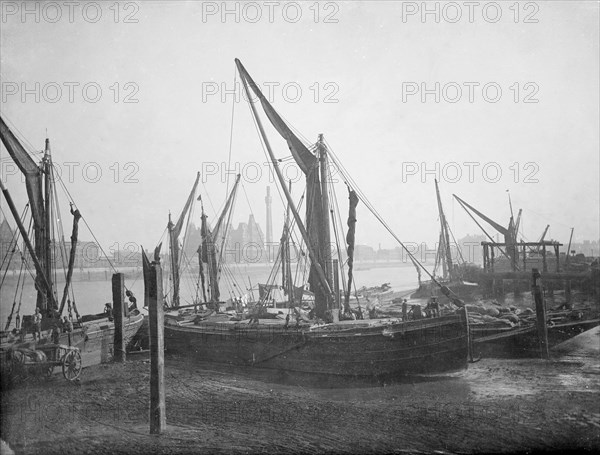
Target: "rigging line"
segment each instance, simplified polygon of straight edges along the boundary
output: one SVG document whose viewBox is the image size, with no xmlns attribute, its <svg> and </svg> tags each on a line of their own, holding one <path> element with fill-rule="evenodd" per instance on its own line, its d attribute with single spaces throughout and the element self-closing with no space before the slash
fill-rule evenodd
<svg viewBox="0 0 600 455">
<path fill-rule="evenodd" d="M 109 258 L 105 251 L 100 244 L 97 238 L 91 228 L 87 222 L 86 218 L 82 214 L 81 218 L 88 229 L 93 238 L 101 252 L 103 253 L 105 258 L 114 272 L 118 274 L 118 270 L 115 267 L 112 262 Z M 65 192 L 71 201 L 73 201 L 74 205 L 77 206 L 74 200 L 70 193 L 66 187 L 60 175 L 58 175 L 58 180 L 62 188 Z M 124 289 L 128 289 L 126 285 Z"/>
<path fill-rule="evenodd" d="M 18 245 L 18 241 L 20 237 L 20 230 L 16 228 L 11 239 L 8 245 L 7 251 L 3 259 L 2 264 L 0 267 L 0 270 L 3 269 L 7 256 L 11 253 L 10 258 L 7 264 L 7 272 L 11 261 L 14 255 L 15 249 Z M 24 220 L 29 207 L 29 203 L 27 203 L 24 208 L 20 218 L 22 224 Z M 7 219 L 6 215 L 4 211 L 0 205 L 0 210 L 3 215 L 5 219 Z M 10 246 L 14 244 L 16 246 L 11 249 Z M 1 282 L 4 283 L 4 277 Z M 8 221 L 7 224 L 8 227 Z"/>
<path fill-rule="evenodd" d="M 337 249 L 339 261 L 339 266 L 342 278 L 342 287 L 345 296 L 347 284 L 346 281 L 344 263 L 341 253 L 339 240 L 337 230 L 336 222 L 336 218 L 334 213 L 332 213 L 332 221 L 333 221 L 336 238 Z M 335 207 L 335 212 L 337 215 L 337 221 L 342 232 L 344 234 L 343 222 L 342 222 L 337 195 L 337 192 L 332 189 L 330 192 L 332 196 L 331 198 Z M 348 250 L 346 242 L 344 242 L 344 249 L 346 252 L 347 257 L 348 255 Z M 344 238 L 345 239 L 347 235 L 346 231 Z M 331 174 L 329 174 L 329 178 L 331 178 Z"/>
<path fill-rule="evenodd" d="M 252 120 L 259 139 L 260 144 L 267 162 L 274 166 L 277 164 L 273 163 L 267 151 L 262 135 L 259 130 L 257 120 L 254 116 L 250 103 L 255 103 L 250 96 L 250 102 L 246 103 L 250 112 L 250 116 Z M 287 206 L 287 202 L 285 198 L 282 194 L 282 190 L 279 187 L 279 185 L 275 184 L 276 189 L 283 206 Z M 273 172 L 270 166 L 269 168 L 269 173 Z"/>
<path fill-rule="evenodd" d="M 429 271 L 421 264 L 404 244 L 396 235 L 371 204 L 359 188 L 354 184 L 353 188 L 357 193 L 359 197 L 371 212 L 399 244 L 405 251 L 415 264 L 419 266 L 432 280 L 437 283 L 437 281 Z M 353 181 L 339 162 L 334 152 L 328 147 L 334 163 L 344 178 L 353 183 Z"/>
<path fill-rule="evenodd" d="M 218 218 L 217 215 L 218 212 L 216 211 L 211 198 L 210 199 L 210 194 L 207 189 L 204 182 L 204 178 L 202 176 L 202 184 L 205 191 L 206 197 L 207 197 L 212 210 L 213 210 L 213 218 Z"/>
<path fill-rule="evenodd" d="M 57 221 L 58 233 L 61 240 L 59 247 L 60 252 L 63 265 L 63 270 L 65 281 L 66 282 L 67 275 L 67 271 L 65 267 L 66 261 L 66 248 L 64 236 L 64 232 L 62 224 L 62 220 L 59 203 L 57 192 L 55 190 L 54 184 L 52 184 L 52 193 L 54 197 L 54 204 L 53 211 L 57 213 L 58 219 Z M 54 170 L 54 166 L 52 160 L 50 161 L 51 167 L 51 181 L 54 181 L 55 175 Z M 74 300 L 74 293 L 72 283 L 70 283 L 70 290 Z M 56 219 L 56 215 L 54 218 Z M 56 274 L 56 267 L 55 272 Z"/>
<path fill-rule="evenodd" d="M 491 241 L 492 243 L 496 243 L 493 238 L 483 227 L 467 209 L 459 199 L 458 201 L 461 206 L 465 211 L 477 225 Z M 510 261 L 511 259 L 505 250 L 504 251 L 500 246 L 497 247 L 504 256 Z M 518 265 L 515 264 L 517 268 L 518 269 L 519 269 Z"/>
<path fill-rule="evenodd" d="M 458 243 L 455 238 L 452 230 L 448 229 L 448 231 L 449 231 L 453 241 L 456 246 L 457 252 L 458 252 L 458 256 L 463 264 L 464 263 L 465 263 L 464 257 Z"/>
<path fill-rule="evenodd" d="M 234 121 L 234 116 L 236 100 L 235 91 L 237 91 L 237 68 L 234 68 L 234 94 L 232 102 L 231 121 L 230 135 L 229 142 L 229 148 L 227 173 L 226 192 L 226 198 L 229 193 L 229 171 L 231 162 L 232 148 L 233 137 Z"/>
<path fill-rule="evenodd" d="M 250 210 L 251 215 L 254 217 L 254 214 L 246 191 L 245 186 L 242 181 L 242 188 L 244 191 L 245 197 Z M 265 240 L 262 235 L 261 231 L 258 231 L 259 237 L 260 242 L 264 245 L 265 244 Z"/>
<path fill-rule="evenodd" d="M 21 280 L 23 269 L 23 262 L 21 262 L 21 265 L 17 283 L 15 290 L 11 311 L 7 319 L 6 325 L 4 331 L 8 331 L 13 315 L 17 300 L 17 295 L 19 291 L 19 287 Z"/>
<path fill-rule="evenodd" d="M 20 311 L 22 304 L 22 299 L 24 288 L 25 282 L 27 275 L 25 275 L 24 279 L 23 279 L 19 296 L 19 303 L 17 309 L 16 316 L 18 316 L 20 315 Z"/>
<path fill-rule="evenodd" d="M 26 150 L 28 153 L 38 155 L 43 155 L 45 151 L 37 151 L 36 149 L 28 140 L 23 134 L 4 114 L 3 116 L 7 124 L 10 128 L 15 134 L 22 144 L 22 145 L 26 145 L 29 150 Z"/>
</svg>

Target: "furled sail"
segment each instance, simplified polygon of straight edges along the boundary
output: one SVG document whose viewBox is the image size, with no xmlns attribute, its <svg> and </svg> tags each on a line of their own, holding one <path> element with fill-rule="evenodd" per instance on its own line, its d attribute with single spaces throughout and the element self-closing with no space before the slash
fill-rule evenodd
<svg viewBox="0 0 600 455">
<path fill-rule="evenodd" d="M 348 230 L 346 238 L 348 259 L 348 286 L 346 292 L 344 303 L 344 312 L 350 312 L 349 302 L 353 277 L 353 266 L 355 242 L 355 228 L 357 220 L 356 217 L 356 209 L 359 199 L 354 190 L 353 190 L 348 187 L 349 195 L 349 211 L 347 224 L 348 226 Z"/>
<path fill-rule="evenodd" d="M 78 239 L 78 225 L 81 215 L 78 209 L 74 210 L 72 204 L 71 205 L 70 213 L 73 215 L 73 223 L 71 239 L 71 246 L 67 274 L 62 298 L 59 311 L 59 315 L 62 315 L 63 310 L 67 299 L 69 286 L 70 286 L 72 277 L 75 259 L 76 255 L 76 251 Z"/>
</svg>

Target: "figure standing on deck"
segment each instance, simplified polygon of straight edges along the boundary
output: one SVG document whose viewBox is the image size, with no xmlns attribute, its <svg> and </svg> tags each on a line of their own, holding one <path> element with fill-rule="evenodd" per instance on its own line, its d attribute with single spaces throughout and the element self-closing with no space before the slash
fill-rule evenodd
<svg viewBox="0 0 600 455">
<path fill-rule="evenodd" d="M 41 328 L 42 316 L 38 307 L 36 307 L 35 312 L 33 317 L 34 323 L 34 329 L 33 336 L 35 341 L 36 339 L 36 333 L 38 338 L 38 341 L 41 340 Z"/>
</svg>

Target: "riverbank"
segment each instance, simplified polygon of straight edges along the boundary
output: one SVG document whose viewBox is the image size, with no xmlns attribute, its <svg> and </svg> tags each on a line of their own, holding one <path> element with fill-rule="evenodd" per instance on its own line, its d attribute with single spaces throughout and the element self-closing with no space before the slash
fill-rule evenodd
<svg viewBox="0 0 600 455">
<path fill-rule="evenodd" d="M 197 452 L 220 453 L 383 453 L 398 452 L 421 453 L 459 453 L 594 450 L 600 449 L 600 347 L 600 330 L 594 329 L 556 352 L 561 354 L 548 362 L 540 360 L 484 360 L 470 365 L 467 371 L 433 378 L 385 384 L 322 382 L 306 378 L 273 376 L 259 370 L 239 370 L 189 363 L 185 358 L 171 357 L 166 358 L 166 382 L 167 430 L 161 437 L 148 435 L 149 365 L 147 358 L 131 355 L 125 364 L 105 364 L 84 369 L 79 385 L 68 383 L 57 374 L 49 381 L 33 379 L 2 393 L 2 437 L 16 453 L 180 453 Z"/>
</svg>

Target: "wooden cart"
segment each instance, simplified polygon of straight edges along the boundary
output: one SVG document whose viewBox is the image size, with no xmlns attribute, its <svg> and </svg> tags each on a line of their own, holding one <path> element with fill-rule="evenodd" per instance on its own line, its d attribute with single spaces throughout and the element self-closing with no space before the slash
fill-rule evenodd
<svg viewBox="0 0 600 455">
<path fill-rule="evenodd" d="M 13 380 L 31 375 L 44 376 L 48 379 L 52 376 L 55 367 L 61 367 L 64 378 L 69 381 L 74 381 L 79 378 L 82 370 L 82 363 L 81 354 L 79 348 L 58 344 L 46 344 L 37 346 L 35 350 L 22 348 L 12 349 L 9 353 L 10 358 L 9 363 L 10 372 Z"/>
</svg>

